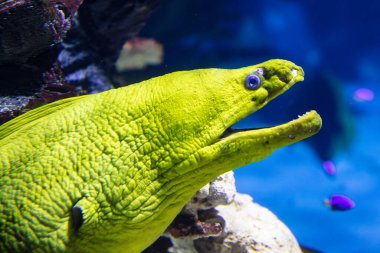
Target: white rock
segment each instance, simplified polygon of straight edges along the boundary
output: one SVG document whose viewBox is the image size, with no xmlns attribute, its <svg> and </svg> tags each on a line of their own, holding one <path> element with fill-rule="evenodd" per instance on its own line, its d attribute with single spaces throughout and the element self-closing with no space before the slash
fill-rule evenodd
<svg viewBox="0 0 380 253">
<path fill-rule="evenodd" d="M 221 205 L 216 208 L 220 217 L 224 220 L 225 224 L 224 232 L 220 237 L 221 240 L 216 239 L 213 244 L 216 250 L 210 251 L 198 251 L 201 252 L 240 253 L 263 252 L 277 252 L 302 253 L 295 238 L 288 228 L 272 213 L 267 209 L 253 202 L 250 196 L 242 194 L 236 194 L 234 203 L 227 205 Z M 196 242 L 198 245 L 200 242 Z"/>
<path fill-rule="evenodd" d="M 197 210 L 202 209 L 209 209 L 218 205 L 228 204 L 232 202 L 236 193 L 235 181 L 233 171 L 221 175 L 216 178 L 211 182 L 199 190 L 191 200 L 187 204 L 184 209 L 192 213 Z"/>
<path fill-rule="evenodd" d="M 201 221 L 212 224 L 219 223 L 224 227 L 223 231 L 218 235 L 211 236 L 206 234 L 177 238 L 169 235 L 172 241 L 173 246 L 169 251 L 173 253 L 249 253 L 253 252 L 266 253 L 302 253 L 302 252 L 295 238 L 288 228 L 272 213 L 267 209 L 253 202 L 251 197 L 247 195 L 237 193 L 233 173 L 229 172 L 217 178 L 209 184 L 202 188 L 186 206 L 182 212 L 198 217 L 199 212 L 206 209 L 214 208 L 217 212 L 209 212 L 210 214 L 217 213 Z"/>
</svg>

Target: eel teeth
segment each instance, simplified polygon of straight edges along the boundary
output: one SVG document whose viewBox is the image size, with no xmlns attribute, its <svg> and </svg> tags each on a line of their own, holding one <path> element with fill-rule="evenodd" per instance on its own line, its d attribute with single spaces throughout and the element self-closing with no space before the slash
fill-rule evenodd
<svg viewBox="0 0 380 253">
<path fill-rule="evenodd" d="M 298 118 L 301 118 L 308 115 L 310 113 L 308 112 L 307 112 L 302 115 L 298 115 Z"/>
</svg>

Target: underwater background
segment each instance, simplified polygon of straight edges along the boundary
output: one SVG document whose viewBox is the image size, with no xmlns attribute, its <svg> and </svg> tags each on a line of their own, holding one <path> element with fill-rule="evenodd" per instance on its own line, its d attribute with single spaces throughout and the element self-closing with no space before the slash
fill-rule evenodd
<svg viewBox="0 0 380 253">
<path fill-rule="evenodd" d="M 268 0 L 264 1 L 248 0 L 165 0 L 153 14 L 139 36 L 146 38 L 152 38 L 163 47 L 162 64 L 130 72 L 125 76 L 130 83 L 177 70 L 214 67 L 233 68 L 254 64 L 273 58 L 282 58 L 290 60 L 303 67 L 306 73 L 305 80 L 242 122 L 236 127 L 262 127 L 286 122 L 311 109 L 316 109 L 324 119 L 321 132 L 309 140 L 279 150 L 263 161 L 235 170 L 237 190 L 242 193 L 250 194 L 254 200 L 274 212 L 294 233 L 300 244 L 322 252 L 344 252 L 349 253 L 380 252 L 380 46 L 380 1 L 370 0 L 357 1 L 329 0 Z M 323 202 L 332 194 L 342 194 L 354 200 L 356 204 L 355 208 L 345 211 L 334 211 Z"/>
</svg>

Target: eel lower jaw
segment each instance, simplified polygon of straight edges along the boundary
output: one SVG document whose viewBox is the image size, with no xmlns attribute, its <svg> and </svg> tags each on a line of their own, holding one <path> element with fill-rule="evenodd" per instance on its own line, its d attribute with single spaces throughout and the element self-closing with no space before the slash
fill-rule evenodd
<svg viewBox="0 0 380 253">
<path fill-rule="evenodd" d="M 316 111 L 309 111 L 295 119 L 286 123 L 280 125 L 269 127 L 260 128 L 242 129 L 234 129 L 230 127 L 224 131 L 220 138 L 220 141 L 224 141 L 237 139 L 244 138 L 256 138 L 258 137 L 262 139 L 268 138 L 274 139 L 279 138 L 283 141 L 287 139 L 289 140 L 289 144 L 303 139 L 311 136 L 317 133 L 320 129 L 322 125 L 322 119 Z"/>
<path fill-rule="evenodd" d="M 316 111 L 310 111 L 296 119 L 283 124 L 271 127 L 257 129 L 237 130 L 227 129 L 219 139 L 207 146 L 199 150 L 196 155 L 199 167 L 197 169 L 205 174 L 209 173 L 213 177 L 229 171 L 263 159 L 268 156 L 274 151 L 285 146 L 289 145 L 316 134 L 320 129 L 322 125 L 322 120 Z M 202 174 L 201 172 L 197 174 Z"/>
</svg>

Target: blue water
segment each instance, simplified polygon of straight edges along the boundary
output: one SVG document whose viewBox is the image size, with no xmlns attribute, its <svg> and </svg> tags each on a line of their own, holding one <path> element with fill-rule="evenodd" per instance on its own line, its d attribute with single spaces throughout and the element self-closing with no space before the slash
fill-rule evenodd
<svg viewBox="0 0 380 253">
<path fill-rule="evenodd" d="M 301 244 L 328 252 L 379 252 L 380 246 L 380 189 L 379 152 L 380 145 L 377 137 L 380 124 L 377 113 L 373 113 L 357 118 L 358 128 L 358 134 L 355 138 L 353 145 L 348 151 L 334 157 L 338 172 L 334 178 L 326 176 L 321 169 L 321 162 L 311 147 L 306 144 L 301 143 L 276 151 L 273 155 L 261 162 L 247 166 L 236 171 L 237 191 L 251 194 L 255 201 L 269 208 L 291 229 Z M 355 200 L 357 206 L 350 211 L 342 212 L 332 212 L 323 203 L 324 198 L 336 193 L 345 194 Z"/>
<path fill-rule="evenodd" d="M 306 73 L 305 82 L 292 89 L 239 125 L 271 125 L 285 122 L 310 109 L 318 109 L 324 120 L 323 130 L 309 141 L 296 144 L 277 151 L 264 161 L 236 170 L 236 182 L 239 192 L 251 194 L 255 201 L 272 210 L 293 232 L 301 244 L 326 252 L 380 252 L 380 35 L 380 1 L 306 0 L 267 0 L 263 1 L 235 0 L 187 0 L 175 1 L 171 0 L 162 4 L 145 27 L 141 35 L 154 38 L 163 44 L 165 52 L 164 62 L 161 66 L 149 68 L 143 72 L 153 76 L 176 70 L 209 67 L 237 67 L 254 64 L 272 58 L 283 58 L 291 60 L 302 66 Z M 345 212 L 334 212 L 324 205 L 324 199 L 332 194 L 345 194 L 356 202 L 356 208 Z M 327 159 L 332 160 L 337 168 L 336 176 L 329 176 L 322 170 L 322 162 Z M 359 102 L 354 93 L 361 88 L 367 88 L 375 96 Z"/>
</svg>

